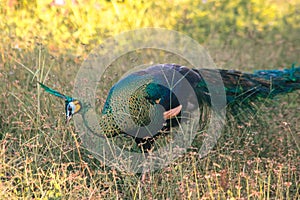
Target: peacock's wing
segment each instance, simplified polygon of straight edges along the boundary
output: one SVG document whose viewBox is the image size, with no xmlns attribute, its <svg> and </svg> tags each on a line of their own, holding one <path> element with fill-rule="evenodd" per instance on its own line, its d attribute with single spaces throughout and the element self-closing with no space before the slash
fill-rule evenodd
<svg viewBox="0 0 300 200">
<path fill-rule="evenodd" d="M 176 108 L 181 105 L 185 110 L 187 107 L 189 102 L 192 98 L 194 90 L 197 80 L 193 76 L 199 77 L 197 73 L 187 68 L 171 64 L 166 64 L 162 65 L 156 65 L 140 71 L 131 74 L 121 80 L 112 87 L 109 93 L 102 112 L 102 114 L 111 120 L 105 123 L 112 124 L 117 124 L 119 132 L 122 133 L 138 134 L 139 137 L 146 136 L 153 136 L 162 128 L 166 121 L 163 118 L 164 112 Z M 168 119 L 166 123 L 175 125 L 177 124 L 176 119 Z M 197 97 L 193 98 L 197 101 Z M 108 127 L 112 125 L 104 125 Z M 179 111 L 173 113 L 178 113 Z"/>
<path fill-rule="evenodd" d="M 189 104 L 196 104 L 197 99 L 195 89 L 197 85 L 201 78 L 198 73 L 193 70 L 186 67 L 173 64 L 161 64 L 163 65 L 158 65 L 150 67 L 146 70 L 153 76 L 153 82 L 148 85 L 147 89 L 148 96 L 152 99 L 159 99 L 159 103 L 164 107 L 166 111 L 177 107 L 181 104 L 185 110 Z"/>
<path fill-rule="evenodd" d="M 101 122 L 104 130 L 110 127 L 116 127 L 113 129 L 119 133 L 123 133 L 142 138 L 147 136 L 151 137 L 157 133 L 162 127 L 163 122 L 161 117 L 162 115 L 161 109 L 157 108 L 155 104 L 155 100 L 149 98 L 148 94 L 146 90 L 147 86 L 153 82 L 153 77 L 146 73 L 139 71 L 128 76 L 121 80 L 112 87 L 109 93 L 104 106 L 102 113 L 105 117 L 105 122 Z M 111 135 L 109 130 L 108 134 Z"/>
</svg>

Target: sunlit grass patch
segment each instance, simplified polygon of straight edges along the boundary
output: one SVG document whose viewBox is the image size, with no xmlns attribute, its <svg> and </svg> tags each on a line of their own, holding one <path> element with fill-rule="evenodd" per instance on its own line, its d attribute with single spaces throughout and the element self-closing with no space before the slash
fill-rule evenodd
<svg viewBox="0 0 300 200">
<path fill-rule="evenodd" d="M 33 1 L 2 1 L 0 5 L 1 19 L 0 74 L 0 199 L 237 199 L 299 199 L 300 187 L 300 153 L 299 148 L 300 128 L 299 91 L 256 105 L 258 109 L 256 113 L 243 112 L 242 123 L 229 116 L 222 134 L 213 150 L 206 157 L 199 159 L 197 152 L 201 147 L 205 132 L 199 131 L 188 152 L 176 159 L 170 165 L 159 170 L 148 173 L 144 182 L 140 181 L 142 175 L 118 170 L 95 158 L 83 145 L 73 123 L 67 127 L 64 122 L 64 102 L 43 92 L 36 82 L 40 81 L 66 94 L 72 95 L 74 82 L 79 67 L 90 51 L 107 37 L 124 31 L 142 27 L 160 26 L 184 32 L 205 45 L 219 68 L 234 69 L 251 72 L 256 69 L 289 68 L 293 62 L 299 62 L 299 18 L 297 14 L 298 2 L 294 1 L 259 1 L 223 1 L 187 1 L 164 2 L 123 1 L 80 2 L 77 6 L 66 0 L 66 6 L 49 6 L 51 2 Z M 100 112 L 108 91 L 112 85 L 122 74 L 120 70 L 130 55 L 135 54 L 149 64 L 157 57 L 147 56 L 144 51 L 130 53 L 119 59 L 120 63 L 106 80 L 96 84 L 103 84 L 103 91 L 98 91 L 95 100 Z M 128 150 L 141 151 L 130 138 L 125 138 L 121 135 L 114 139 L 122 148 L 122 143 L 128 142 Z M 157 147 L 166 146 L 174 134 L 159 137 Z M 167 63 L 170 55 L 161 53 Z M 8 6 L 8 2 L 16 2 L 21 5 Z"/>
</svg>

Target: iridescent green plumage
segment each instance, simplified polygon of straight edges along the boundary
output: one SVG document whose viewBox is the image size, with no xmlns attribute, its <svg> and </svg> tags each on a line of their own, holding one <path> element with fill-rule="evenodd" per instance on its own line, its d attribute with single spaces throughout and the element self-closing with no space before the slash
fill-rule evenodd
<svg viewBox="0 0 300 200">
<path fill-rule="evenodd" d="M 290 69 L 280 70 L 260 70 L 252 74 L 231 70 L 222 70 L 202 69 L 198 70 L 172 64 L 165 64 L 163 65 L 156 65 L 140 71 L 135 72 L 122 79 L 113 86 L 110 90 L 104 106 L 99 124 L 102 131 L 101 133 L 93 132 L 101 136 L 112 137 L 118 134 L 125 134 L 133 136 L 137 142 L 143 142 L 143 138 L 153 137 L 162 129 L 167 129 L 171 126 L 176 126 L 180 121 L 181 114 L 188 110 L 206 106 L 211 107 L 212 103 L 212 93 L 219 94 L 226 94 L 226 104 L 218 109 L 229 108 L 229 111 L 236 115 L 240 109 L 247 108 L 251 108 L 251 103 L 262 98 L 271 98 L 279 94 L 287 93 L 300 88 L 300 68 L 294 66 Z M 40 83 L 41 87 L 51 94 L 66 100 L 66 107 L 76 99 L 62 94 Z M 219 74 L 224 85 L 224 93 L 215 90 L 221 90 L 217 87 L 210 87 L 210 91 L 208 85 L 217 86 L 219 80 L 215 74 Z M 170 118 L 164 118 L 166 112 L 174 110 Z M 179 120 L 172 118 L 175 113 Z"/>
<path fill-rule="evenodd" d="M 41 87 L 47 92 L 56 96 L 63 99 L 68 102 L 70 102 L 74 99 L 73 98 L 66 95 L 62 94 L 57 91 L 46 86 L 40 82 L 38 82 Z"/>
</svg>

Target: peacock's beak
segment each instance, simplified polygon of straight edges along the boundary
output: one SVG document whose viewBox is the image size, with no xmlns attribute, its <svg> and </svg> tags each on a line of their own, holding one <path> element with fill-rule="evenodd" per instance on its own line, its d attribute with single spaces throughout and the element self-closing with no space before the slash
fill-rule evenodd
<svg viewBox="0 0 300 200">
<path fill-rule="evenodd" d="M 72 111 L 71 110 L 67 110 L 66 117 L 66 125 L 69 123 L 72 117 Z"/>
</svg>

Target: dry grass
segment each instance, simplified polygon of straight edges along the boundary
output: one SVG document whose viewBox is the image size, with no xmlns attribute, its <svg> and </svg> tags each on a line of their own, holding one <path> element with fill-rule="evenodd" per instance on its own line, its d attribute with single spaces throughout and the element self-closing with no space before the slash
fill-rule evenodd
<svg viewBox="0 0 300 200">
<path fill-rule="evenodd" d="M 148 174 L 145 182 L 141 182 L 141 175 L 119 171 L 94 158 L 82 145 L 73 124 L 67 127 L 64 123 L 64 107 L 63 102 L 41 91 L 35 81 L 44 81 L 51 87 L 71 95 L 76 74 L 85 55 L 91 47 L 81 51 L 81 57 L 67 52 L 57 53 L 42 44 L 43 40 L 30 38 L 34 41 L 25 48 L 12 48 L 14 39 L 8 37 L 10 44 L 3 43 L 0 54 L 0 96 L 0 199 L 296 199 L 300 199 L 300 168 L 300 128 L 299 91 L 289 95 L 279 96 L 274 100 L 258 104 L 260 110 L 254 115 L 249 115 L 244 124 L 237 123 L 235 119 L 229 118 L 225 128 L 217 144 L 209 155 L 202 159 L 192 150 L 163 169 Z M 263 34 L 247 32 L 251 37 L 242 36 L 236 33 L 223 34 L 214 29 L 204 44 L 220 68 L 237 69 L 245 71 L 252 71 L 256 69 L 289 67 L 293 62 L 299 62 L 299 30 L 291 28 L 284 32 L 275 29 Z M 202 34 L 200 30 L 168 24 L 191 35 Z M 200 132 L 193 143 L 195 149 L 200 147 L 203 136 Z M 103 104 L 107 90 L 97 96 Z M 224 43 L 222 37 L 228 38 Z"/>
</svg>

